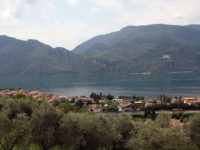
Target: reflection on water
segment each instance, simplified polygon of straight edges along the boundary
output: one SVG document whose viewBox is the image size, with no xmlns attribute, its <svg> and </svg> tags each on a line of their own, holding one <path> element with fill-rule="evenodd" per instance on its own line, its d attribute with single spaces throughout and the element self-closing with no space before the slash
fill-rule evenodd
<svg viewBox="0 0 200 150">
<path fill-rule="evenodd" d="M 92 92 L 103 93 L 107 94 L 108 93 L 112 94 L 116 96 L 123 95 L 131 96 L 132 95 L 142 95 L 142 96 L 154 98 L 163 93 L 170 96 L 178 96 L 182 95 L 182 96 L 186 95 L 191 96 L 200 96 L 200 80 L 199 76 L 190 74 L 178 74 L 159 77 L 158 76 L 140 75 L 84 75 L 68 74 L 63 75 L 59 75 L 25 76 L 8 76 L 0 77 L 0 88 L 12 87 L 33 90 L 39 90 L 48 92 L 52 92 L 57 94 L 68 95 L 88 95 Z"/>
</svg>

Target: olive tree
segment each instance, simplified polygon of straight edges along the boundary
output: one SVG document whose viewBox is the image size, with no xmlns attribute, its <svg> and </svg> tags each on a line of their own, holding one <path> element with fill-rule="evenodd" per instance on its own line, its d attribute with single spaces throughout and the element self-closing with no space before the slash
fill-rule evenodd
<svg viewBox="0 0 200 150">
<path fill-rule="evenodd" d="M 190 150 L 195 150 L 195 146 L 191 143 L 190 138 L 179 128 L 172 127 L 164 128 L 151 121 L 148 121 L 144 123 L 139 123 L 136 130 L 137 130 L 130 140 L 129 140 L 127 146 L 128 144 L 129 149 L 134 150 L 139 150 L 137 149 L 144 150 Z"/>
<path fill-rule="evenodd" d="M 100 115 L 96 114 L 84 113 L 68 113 L 62 120 L 61 122 L 60 131 L 63 143 L 67 148 L 75 150 L 75 149 L 79 150 L 94 150 L 100 148 L 104 148 L 109 149 L 110 146 L 112 142 L 112 131 L 110 122 L 109 117 L 106 116 L 101 114 Z"/>
<path fill-rule="evenodd" d="M 112 149 L 115 150 L 121 150 L 126 149 L 126 143 L 129 139 L 130 138 L 132 133 L 134 133 L 135 129 L 135 126 L 133 121 L 131 117 L 127 115 L 119 115 L 121 116 L 116 116 L 111 118 L 112 120 L 112 125 L 113 131 L 112 131 L 114 135 L 113 141 L 112 144 Z"/>
<path fill-rule="evenodd" d="M 36 103 L 33 100 L 29 99 L 2 99 L 1 101 L 5 102 L 4 103 L 4 105 L 2 107 L 2 111 L 3 111 L 7 114 L 10 119 L 15 118 L 18 114 L 23 113 L 28 117 L 30 118 L 34 110 L 38 107 Z"/>
<path fill-rule="evenodd" d="M 6 113 L 1 112 L 0 117 L 0 149 L 5 150 L 12 150 L 16 147 L 15 146 L 22 144 L 25 140 L 26 135 L 28 128 L 28 123 L 29 125 L 28 118 L 25 114 L 18 114 L 15 118 L 11 119 L 8 117 Z"/>
<path fill-rule="evenodd" d="M 155 122 L 155 123 L 161 127 L 161 128 L 165 128 L 170 127 L 170 125 L 171 115 L 168 113 L 163 112 L 157 116 Z"/>
<path fill-rule="evenodd" d="M 33 102 L 27 99 L 23 99 L 1 98 L 0 101 L 1 108 L 0 111 L 0 148 L 4 150 L 12 150 L 17 145 L 25 145 L 25 140 L 27 136 L 28 126 L 29 128 L 29 122 L 31 115 L 33 111 Z"/>
<path fill-rule="evenodd" d="M 200 141 L 199 143 L 200 135 L 200 115 L 198 115 L 194 116 L 192 119 L 191 117 L 190 132 L 190 136 L 193 143 L 200 149 Z"/>
<path fill-rule="evenodd" d="M 39 145 L 41 149 L 46 150 L 47 150 L 56 145 L 59 145 L 59 140 L 58 142 L 59 137 L 58 137 L 60 121 L 63 115 L 60 111 L 56 110 L 53 106 L 43 103 L 45 104 L 41 104 L 37 110 L 33 113 L 30 123 L 30 143 Z"/>
</svg>

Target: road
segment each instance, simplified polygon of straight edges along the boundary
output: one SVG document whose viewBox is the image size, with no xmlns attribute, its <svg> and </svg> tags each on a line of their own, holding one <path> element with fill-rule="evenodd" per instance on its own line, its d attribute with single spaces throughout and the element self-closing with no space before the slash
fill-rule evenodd
<svg viewBox="0 0 200 150">
<path fill-rule="evenodd" d="M 170 113 L 168 114 L 177 113 L 194 114 L 200 114 L 200 110 L 187 110 L 185 111 L 156 111 L 156 114 L 159 114 L 164 112 L 165 113 Z M 136 111 L 132 112 L 109 112 L 104 114 L 115 115 L 119 115 L 123 114 L 130 115 L 143 115 L 144 113 L 144 111 Z"/>
</svg>

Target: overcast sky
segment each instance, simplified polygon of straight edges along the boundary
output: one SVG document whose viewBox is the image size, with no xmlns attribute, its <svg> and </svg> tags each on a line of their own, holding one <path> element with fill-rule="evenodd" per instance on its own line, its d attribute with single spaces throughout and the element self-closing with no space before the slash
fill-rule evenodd
<svg viewBox="0 0 200 150">
<path fill-rule="evenodd" d="M 102 34 L 118 30 L 129 25 L 142 25 L 159 23 L 184 25 L 189 24 L 200 24 L 200 0 L 0 0 L 0 34 L 2 34 L 26 40 L 27 39 L 37 39 L 54 47 L 61 46 L 69 49 L 73 48 L 82 42 L 87 40 L 95 35 Z"/>
</svg>

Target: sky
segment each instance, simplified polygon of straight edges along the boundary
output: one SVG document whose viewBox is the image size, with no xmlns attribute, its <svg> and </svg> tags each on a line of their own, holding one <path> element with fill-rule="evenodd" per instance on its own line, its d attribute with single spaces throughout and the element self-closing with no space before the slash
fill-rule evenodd
<svg viewBox="0 0 200 150">
<path fill-rule="evenodd" d="M 191 24 L 200 24 L 200 0 L 0 0 L 0 35 L 6 35 L 20 39 L 26 40 L 29 39 L 36 39 L 53 47 L 64 47 L 70 50 L 79 44 L 97 35 L 111 32 L 119 30 L 124 27 L 130 25 L 140 25 L 155 24 L 159 23 L 168 24 L 184 25 Z"/>
</svg>

